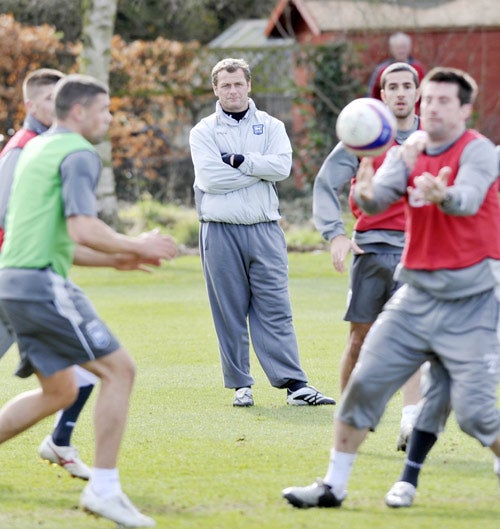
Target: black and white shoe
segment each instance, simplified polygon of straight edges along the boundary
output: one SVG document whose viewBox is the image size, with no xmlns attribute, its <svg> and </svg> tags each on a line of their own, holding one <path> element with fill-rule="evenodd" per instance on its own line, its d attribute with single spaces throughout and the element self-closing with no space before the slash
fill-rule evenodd
<svg viewBox="0 0 500 529">
<path fill-rule="evenodd" d="M 288 487 L 282 491 L 282 495 L 292 506 L 299 508 L 307 508 L 316 507 L 329 508 L 340 507 L 344 498 L 340 499 L 335 496 L 332 491 L 330 486 L 326 484 L 319 477 L 313 484 L 303 487 Z"/>
<path fill-rule="evenodd" d="M 287 404 L 291 405 L 300 406 L 334 405 L 336 404 L 336 401 L 333 399 L 324 395 L 313 387 L 311 386 L 305 386 L 291 393 L 287 397 Z"/>
</svg>

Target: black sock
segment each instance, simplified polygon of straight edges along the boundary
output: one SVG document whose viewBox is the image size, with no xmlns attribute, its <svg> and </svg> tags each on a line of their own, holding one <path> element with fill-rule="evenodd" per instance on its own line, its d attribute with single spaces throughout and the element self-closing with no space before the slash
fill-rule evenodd
<svg viewBox="0 0 500 529">
<path fill-rule="evenodd" d="M 73 404 L 64 410 L 52 434 L 52 439 L 55 445 L 60 446 L 70 446 L 71 442 L 71 437 L 75 425 L 79 415 L 90 395 L 93 389 L 93 385 L 79 387 L 79 393 L 77 398 Z"/>
<path fill-rule="evenodd" d="M 307 386 L 307 383 L 302 381 L 291 381 L 287 386 L 287 394 L 289 395 L 294 392 L 302 388 Z"/>
<path fill-rule="evenodd" d="M 422 431 L 414 428 L 410 437 L 409 445 L 407 449 L 407 456 L 404 469 L 401 476 L 400 481 L 405 481 L 417 487 L 419 474 L 425 460 L 432 447 L 435 443 L 437 439 L 436 435 L 432 433 Z"/>
</svg>

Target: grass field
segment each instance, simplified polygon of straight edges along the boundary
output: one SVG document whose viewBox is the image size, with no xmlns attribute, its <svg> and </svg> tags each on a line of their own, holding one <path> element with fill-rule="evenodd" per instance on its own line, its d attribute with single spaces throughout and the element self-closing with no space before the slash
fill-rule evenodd
<svg viewBox="0 0 500 529">
<path fill-rule="evenodd" d="M 391 510 L 384 506 L 383 495 L 400 473 L 404 457 L 395 450 L 400 410 L 400 394 L 394 396 L 376 433 L 370 434 L 360 453 L 350 484 L 348 497 L 340 510 L 295 510 L 282 501 L 281 488 L 291 485 L 306 485 L 325 473 L 332 436 L 332 407 L 300 408 L 285 406 L 285 392 L 271 388 L 253 355 L 255 408 L 233 409 L 231 392 L 223 388 L 217 347 L 198 257 L 181 257 L 152 274 L 121 273 L 110 270 L 74 269 L 72 276 L 86 291 L 102 315 L 137 361 L 138 375 L 131 408 L 130 418 L 120 457 L 120 471 L 123 488 L 139 507 L 157 520 L 157 528 L 244 529 L 493 529 L 500 521 L 500 487 L 492 471 L 492 456 L 475 441 L 458 432 L 453 418 L 435 448 L 422 475 L 415 507 L 405 510 Z M 48 419 L 0 448 L 0 529 L 103 529 L 115 527 L 115 523 L 89 516 L 77 508 L 79 495 L 85 483 L 71 478 L 62 470 L 39 461 L 36 448 L 52 426 L 52 419 Z M 330 395 L 338 396 L 339 361 L 347 328 L 342 319 L 348 278 L 332 271 L 327 253 L 290 254 L 290 285 L 294 315 L 303 364 L 312 384 Z M 15 347 L 2 359 L 1 403 L 24 389 L 35 387 L 35 379 L 21 380 L 11 376 L 17 362 Z M 84 460 L 92 462 L 92 397 L 77 426 L 73 439 Z"/>
</svg>

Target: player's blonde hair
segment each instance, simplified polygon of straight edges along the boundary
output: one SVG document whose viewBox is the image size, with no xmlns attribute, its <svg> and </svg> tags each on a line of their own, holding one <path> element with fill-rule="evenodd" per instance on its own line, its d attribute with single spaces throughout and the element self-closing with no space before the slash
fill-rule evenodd
<svg viewBox="0 0 500 529">
<path fill-rule="evenodd" d="M 23 94 L 23 98 L 25 102 L 32 99 L 36 96 L 39 88 L 56 84 L 61 79 L 65 77 L 65 74 L 55 69 L 46 68 L 42 68 L 30 72 L 24 79 L 22 88 Z"/>
<path fill-rule="evenodd" d="M 242 70 L 248 83 L 251 79 L 251 72 L 249 64 L 242 58 L 225 58 L 217 63 L 213 68 L 211 74 L 212 84 L 217 87 L 218 79 L 218 75 L 220 71 L 224 70 L 232 73 L 240 69 Z"/>
</svg>

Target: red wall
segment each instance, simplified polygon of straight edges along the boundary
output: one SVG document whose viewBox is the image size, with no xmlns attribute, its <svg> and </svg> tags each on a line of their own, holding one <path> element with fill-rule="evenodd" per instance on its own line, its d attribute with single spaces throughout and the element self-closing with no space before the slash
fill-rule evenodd
<svg viewBox="0 0 500 529">
<path fill-rule="evenodd" d="M 429 68 L 436 66 L 450 66 L 465 70 L 475 79 L 479 86 L 479 92 L 475 107 L 475 120 L 473 125 L 495 143 L 500 145 L 500 29 L 472 29 L 464 30 L 409 32 L 413 39 L 413 55 L 420 60 Z M 377 33 L 350 34 L 330 33 L 315 37 L 301 32 L 299 39 L 302 42 L 321 44 L 337 39 L 350 39 L 358 50 L 364 66 L 359 73 L 366 82 L 374 65 L 386 58 L 388 51 L 388 38 L 391 32 Z"/>
</svg>

